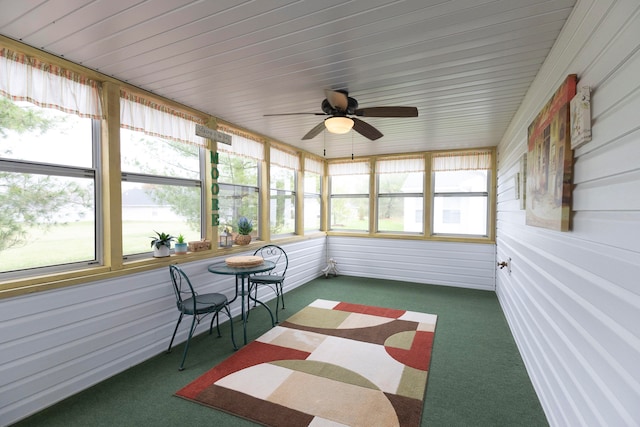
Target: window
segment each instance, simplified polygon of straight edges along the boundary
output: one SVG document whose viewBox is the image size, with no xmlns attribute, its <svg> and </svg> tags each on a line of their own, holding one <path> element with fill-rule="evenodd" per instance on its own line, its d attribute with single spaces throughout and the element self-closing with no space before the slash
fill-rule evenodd
<svg viewBox="0 0 640 427">
<path fill-rule="evenodd" d="M 355 162 L 333 163 L 329 164 L 330 188 L 330 210 L 329 214 L 330 230 L 369 231 L 369 177 L 370 171 L 369 162 Z"/>
<path fill-rule="evenodd" d="M 377 193 L 377 232 L 403 232 L 422 233 L 424 229 L 423 225 L 424 185 L 424 156 L 384 159 L 376 161 Z"/>
<path fill-rule="evenodd" d="M 101 262 L 100 235 L 95 231 L 101 228 L 96 213 L 100 211 L 99 154 L 101 113 L 97 83 L 73 72 L 6 48 L 0 48 L 0 183 L 0 273 L 3 278 L 21 277 L 31 274 L 44 274 L 84 267 L 88 264 Z"/>
<path fill-rule="evenodd" d="M 304 187 L 304 231 L 321 231 L 321 226 L 322 196 L 321 198 L 322 188 L 323 162 L 309 158 L 305 158 Z"/>
<path fill-rule="evenodd" d="M 433 213 L 432 226 L 433 234 L 480 236 L 488 236 L 489 202 L 489 185 L 491 162 L 491 152 L 482 152 L 434 154 L 432 163 L 433 179 Z"/>
<path fill-rule="evenodd" d="M 291 234 L 295 233 L 296 217 L 296 172 L 299 168 L 299 155 L 286 152 L 271 146 L 270 155 L 270 232 L 272 236 Z"/>
<path fill-rule="evenodd" d="M 121 91 L 121 127 L 120 138 L 122 181 L 122 231 L 123 255 L 150 254 L 149 242 L 155 231 L 168 233 L 173 236 L 184 235 L 186 241 L 200 240 L 204 236 L 203 196 L 205 141 L 195 136 L 195 119 L 162 105 L 153 103 L 135 95 Z"/>
<path fill-rule="evenodd" d="M 232 145 L 218 144 L 218 167 L 219 174 L 218 181 L 220 190 L 218 195 L 220 223 L 219 231 L 226 229 L 233 233 L 237 233 L 237 222 L 240 217 L 244 216 L 252 221 L 253 227 L 251 235 L 254 239 L 260 235 L 259 222 L 260 205 L 259 204 L 260 164 L 264 157 L 264 146 L 260 143 L 236 134 L 232 136 Z"/>
</svg>

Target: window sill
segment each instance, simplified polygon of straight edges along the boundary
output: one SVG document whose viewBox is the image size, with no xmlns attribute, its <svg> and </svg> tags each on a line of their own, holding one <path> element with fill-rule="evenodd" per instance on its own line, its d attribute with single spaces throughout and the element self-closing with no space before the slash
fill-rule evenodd
<svg viewBox="0 0 640 427">
<path fill-rule="evenodd" d="M 235 245 L 229 248 L 216 248 L 179 255 L 173 254 L 169 257 L 153 258 L 151 256 L 125 262 L 120 269 L 104 266 L 98 266 L 53 274 L 38 276 L 33 276 L 0 282 L 0 299 L 12 297 L 88 283 L 100 280 L 106 280 L 118 277 L 162 268 L 170 265 L 210 259 L 218 257 L 227 257 L 235 254 L 249 251 L 253 253 L 256 249 L 269 243 L 282 244 L 315 238 L 325 237 L 324 231 L 303 236 L 291 236 L 275 241 L 268 242 L 260 240 L 254 240 L 250 244 L 241 246 Z"/>
</svg>

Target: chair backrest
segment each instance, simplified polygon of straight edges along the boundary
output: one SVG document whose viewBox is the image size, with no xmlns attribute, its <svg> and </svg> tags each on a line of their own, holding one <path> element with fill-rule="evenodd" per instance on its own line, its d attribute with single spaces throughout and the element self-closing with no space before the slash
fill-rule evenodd
<svg viewBox="0 0 640 427">
<path fill-rule="evenodd" d="M 184 306 L 182 300 L 195 297 L 195 292 L 191 283 L 187 275 L 182 269 L 175 265 L 170 265 L 169 267 L 174 293 L 176 297 L 176 302 L 178 310 L 182 311 Z"/>
<path fill-rule="evenodd" d="M 279 246 L 269 244 L 271 245 L 266 245 L 258 249 L 254 252 L 254 255 L 260 256 L 266 260 L 274 262 L 277 266 L 272 270 L 263 274 L 268 274 L 282 276 L 283 280 L 286 273 L 288 266 L 288 257 L 285 251 Z"/>
</svg>

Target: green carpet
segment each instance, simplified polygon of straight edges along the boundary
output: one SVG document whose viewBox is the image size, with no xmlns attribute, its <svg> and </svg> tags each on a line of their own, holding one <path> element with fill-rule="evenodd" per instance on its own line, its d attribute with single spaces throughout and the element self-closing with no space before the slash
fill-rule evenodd
<svg viewBox="0 0 640 427">
<path fill-rule="evenodd" d="M 297 312 L 318 298 L 436 314 L 438 318 L 437 332 L 433 346 L 428 386 L 422 420 L 422 426 L 548 426 L 547 422 L 494 293 L 492 292 L 340 276 L 328 279 L 320 278 L 285 294 L 287 309 L 282 313 L 282 319 Z M 17 426 L 175 426 L 184 425 L 251 426 L 257 424 L 175 397 L 173 394 L 234 353 L 228 341 L 228 327 L 225 323 L 222 327 L 223 339 L 203 334 L 192 340 L 184 371 L 177 370 L 182 354 L 182 346 L 178 346 L 169 354 L 161 354 L 21 422 Z M 252 312 L 247 338 L 253 340 L 271 328 L 265 310 L 259 307 Z M 237 330 L 241 329 L 239 319 L 235 318 Z M 167 330 L 167 346 L 172 331 Z"/>
</svg>

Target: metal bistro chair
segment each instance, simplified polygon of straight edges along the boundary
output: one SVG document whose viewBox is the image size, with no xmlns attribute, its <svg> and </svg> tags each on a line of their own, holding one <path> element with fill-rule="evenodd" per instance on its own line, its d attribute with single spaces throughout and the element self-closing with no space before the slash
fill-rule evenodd
<svg viewBox="0 0 640 427">
<path fill-rule="evenodd" d="M 197 325 L 208 315 L 212 314 L 209 332 L 211 335 L 214 320 L 216 320 L 216 325 L 219 338 L 221 337 L 219 325 L 219 314 L 221 310 L 228 316 L 231 332 L 231 337 L 234 349 L 238 349 L 234 339 L 233 325 L 227 297 L 223 294 L 219 293 L 210 293 L 198 295 L 194 290 L 192 285 L 188 277 L 184 271 L 177 266 L 171 265 L 169 268 L 174 291 L 176 298 L 177 307 L 180 313 L 167 353 L 171 352 L 172 345 L 177 331 L 184 315 L 189 315 L 193 317 L 179 370 L 183 371 L 190 341 Z"/>
<path fill-rule="evenodd" d="M 280 247 L 276 245 L 265 245 L 254 252 L 254 256 L 260 256 L 266 260 L 272 261 L 277 265 L 274 269 L 267 272 L 254 274 L 249 277 L 249 295 L 254 292 L 254 308 L 256 304 L 255 299 L 257 296 L 257 290 L 259 285 L 265 285 L 270 287 L 276 294 L 276 310 L 275 312 L 276 322 L 278 322 L 278 311 L 280 302 L 283 310 L 285 309 L 284 301 L 283 284 L 288 266 L 288 257 L 285 251 Z"/>
</svg>

